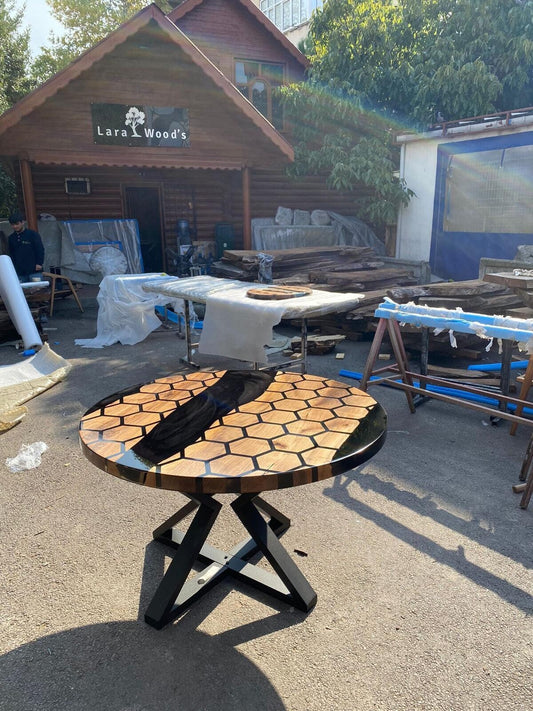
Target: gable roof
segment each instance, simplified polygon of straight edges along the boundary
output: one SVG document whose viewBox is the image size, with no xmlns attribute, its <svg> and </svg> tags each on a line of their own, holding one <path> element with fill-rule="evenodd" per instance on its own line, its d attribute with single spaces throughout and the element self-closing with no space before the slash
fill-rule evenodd
<svg viewBox="0 0 533 711">
<path fill-rule="evenodd" d="M 225 0 L 240 5 L 248 11 L 272 36 L 277 41 L 306 69 L 309 65 L 309 61 L 305 55 L 299 51 L 297 47 L 283 34 L 251 0 Z M 174 23 L 208 0 L 184 0 L 181 4 L 168 13 L 168 16 Z"/>
<path fill-rule="evenodd" d="M 265 136 L 273 144 L 290 160 L 294 159 L 293 148 L 270 123 L 219 70 L 155 4 L 151 4 L 142 10 L 112 33 L 32 92 L 26 96 L 0 117 L 0 135 L 13 126 L 73 81 L 121 44 L 151 23 L 155 23 L 213 82 L 225 95 Z"/>
</svg>

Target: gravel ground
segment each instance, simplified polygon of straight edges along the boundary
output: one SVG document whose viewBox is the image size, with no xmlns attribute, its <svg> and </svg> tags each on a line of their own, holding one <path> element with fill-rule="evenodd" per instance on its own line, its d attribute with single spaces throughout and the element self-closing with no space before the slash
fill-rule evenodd
<svg viewBox="0 0 533 711">
<path fill-rule="evenodd" d="M 530 432 L 523 426 L 510 438 L 508 423 L 490 427 L 479 413 L 431 400 L 411 415 L 402 392 L 384 388 L 370 390 L 389 413 L 389 430 L 384 449 L 358 469 L 321 483 L 265 494 L 265 498 L 292 519 L 282 541 L 317 592 L 318 604 L 308 615 L 227 578 L 162 632 L 145 625 L 142 615 L 168 562 L 167 551 L 151 540 L 151 531 L 186 501 L 178 494 L 135 486 L 106 475 L 84 459 L 77 441 L 79 417 L 96 401 L 127 386 L 180 370 L 184 344 L 173 332 L 156 332 L 138 346 L 113 346 L 95 351 L 74 346 L 74 338 L 95 336 L 97 309 L 93 291 L 83 290 L 84 315 L 71 298 L 58 303 L 48 331 L 51 347 L 74 365 L 66 380 L 28 403 L 29 413 L 19 425 L 0 436 L 0 501 L 2 581 L 0 588 L 0 710 L 5 711 L 234 711 L 353 711 L 453 711 L 523 711 L 532 701 L 533 505 L 523 512 L 513 491 Z M 309 371 L 358 385 L 355 381 L 337 376 L 340 368 L 362 370 L 370 342 L 341 343 L 344 361 L 331 355 L 311 357 Z M 14 474 L 4 463 L 24 445 L 39 441 L 47 443 L 40 467 Z M 223 548 L 242 538 L 238 523 L 222 515 L 210 538 Z M 12 346 L 0 346 L 0 364 L 14 363 L 22 357 Z"/>
</svg>

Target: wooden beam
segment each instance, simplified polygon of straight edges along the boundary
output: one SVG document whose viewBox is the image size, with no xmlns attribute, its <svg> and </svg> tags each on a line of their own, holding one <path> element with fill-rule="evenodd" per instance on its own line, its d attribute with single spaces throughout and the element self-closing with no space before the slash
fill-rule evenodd
<svg viewBox="0 0 533 711">
<path fill-rule="evenodd" d="M 243 248 L 247 250 L 251 249 L 251 218 L 250 195 L 250 169 L 248 166 L 244 166 L 242 170 L 242 184 L 243 206 Z"/>
<path fill-rule="evenodd" d="M 38 227 L 36 207 L 33 187 L 31 167 L 29 161 L 25 159 L 20 159 L 20 170 L 26 220 L 29 228 L 36 231 Z"/>
</svg>

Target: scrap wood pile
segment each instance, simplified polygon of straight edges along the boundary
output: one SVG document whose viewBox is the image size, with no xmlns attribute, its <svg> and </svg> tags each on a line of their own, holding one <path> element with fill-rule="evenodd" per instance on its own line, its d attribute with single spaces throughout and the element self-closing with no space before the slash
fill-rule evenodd
<svg viewBox="0 0 533 711">
<path fill-rule="evenodd" d="M 308 322 L 310 329 L 319 328 L 322 334 L 333 333 L 344 334 L 349 340 L 357 340 L 362 337 L 370 338 L 376 330 L 377 322 L 374 313 L 378 305 L 387 297 L 398 303 L 412 302 L 438 308 L 461 309 L 466 312 L 523 316 L 523 304 L 519 296 L 504 286 L 479 280 L 454 282 L 438 282 L 422 285 L 394 287 L 365 292 L 364 298 L 356 307 L 345 313 L 332 315 Z M 445 331 L 436 335 L 430 331 L 429 350 L 433 352 L 476 360 L 486 355 L 485 348 L 488 343 L 474 335 L 458 333 L 454 335 L 458 348 L 451 347 L 449 331 Z M 422 344 L 421 329 L 406 324 L 400 326 L 405 346 L 408 350 L 419 351 Z"/>
<path fill-rule="evenodd" d="M 265 251 L 264 253 L 272 256 L 272 275 L 274 283 L 286 285 L 306 285 L 316 290 L 325 290 L 339 292 L 360 292 L 386 288 L 390 286 L 416 284 L 416 280 L 409 270 L 387 267 L 370 247 L 334 246 L 332 247 L 308 247 Z M 260 252 L 253 250 L 225 250 L 222 259 L 212 265 L 211 272 L 213 276 L 253 281 L 257 280 L 258 274 Z"/>
</svg>

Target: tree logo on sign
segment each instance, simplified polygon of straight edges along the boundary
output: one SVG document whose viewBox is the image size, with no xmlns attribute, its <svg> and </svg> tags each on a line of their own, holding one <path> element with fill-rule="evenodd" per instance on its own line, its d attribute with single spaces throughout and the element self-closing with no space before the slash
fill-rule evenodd
<svg viewBox="0 0 533 711">
<path fill-rule="evenodd" d="M 132 137 L 141 137 L 136 130 L 137 126 L 144 124 L 145 120 L 145 113 L 137 108 L 135 107 L 130 107 L 126 114 L 125 126 L 131 126 L 132 132 Z"/>
</svg>

